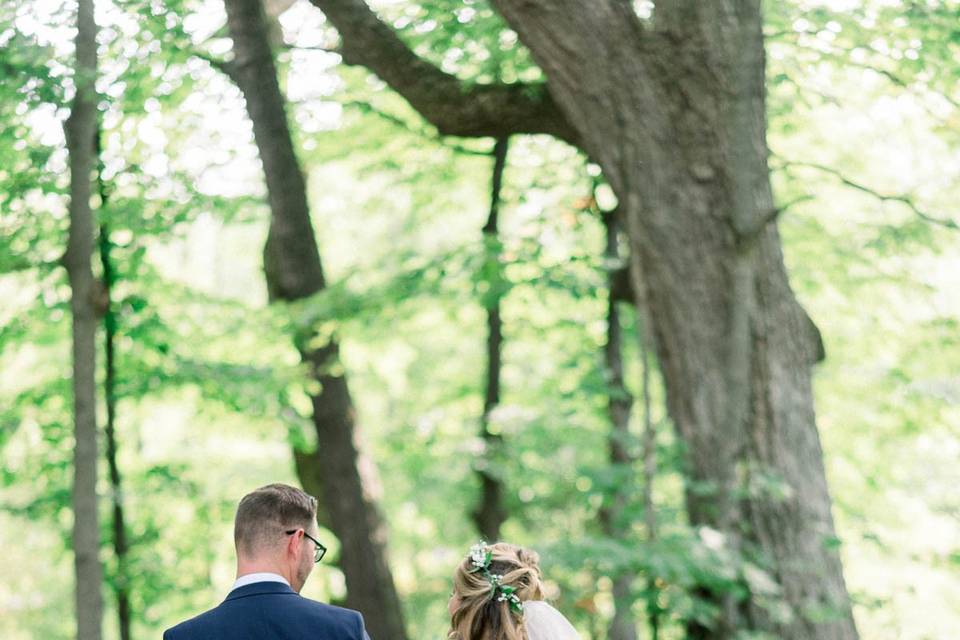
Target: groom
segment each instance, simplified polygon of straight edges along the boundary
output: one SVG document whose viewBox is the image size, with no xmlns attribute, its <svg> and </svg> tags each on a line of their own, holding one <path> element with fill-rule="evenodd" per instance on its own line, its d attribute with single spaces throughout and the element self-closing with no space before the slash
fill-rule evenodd
<svg viewBox="0 0 960 640">
<path fill-rule="evenodd" d="M 327 549 L 316 540 L 319 534 L 316 522 L 317 500 L 299 489 L 283 484 L 271 484 L 255 490 L 241 500 L 235 517 L 234 537 L 238 560 L 237 579 L 226 599 L 219 606 L 169 629 L 163 635 L 164 640 L 302 640 L 322 638 L 329 640 L 369 640 L 360 613 L 306 599 L 298 595 L 315 564 L 320 561 Z"/>
</svg>

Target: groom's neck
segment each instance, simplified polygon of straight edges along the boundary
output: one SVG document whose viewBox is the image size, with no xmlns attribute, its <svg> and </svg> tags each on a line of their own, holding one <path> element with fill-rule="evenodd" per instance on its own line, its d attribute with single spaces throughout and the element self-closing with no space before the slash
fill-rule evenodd
<svg viewBox="0 0 960 640">
<path fill-rule="evenodd" d="M 238 561 L 237 568 L 237 578 L 256 573 L 271 573 L 279 575 L 290 582 L 291 576 L 286 575 L 285 567 L 280 563 L 272 559 L 266 558 L 258 558 L 256 559 L 242 559 Z"/>
</svg>

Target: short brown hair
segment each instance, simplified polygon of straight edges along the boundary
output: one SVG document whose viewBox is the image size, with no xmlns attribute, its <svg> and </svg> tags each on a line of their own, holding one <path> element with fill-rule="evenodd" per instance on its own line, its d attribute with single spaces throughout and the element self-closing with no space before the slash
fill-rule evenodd
<svg viewBox="0 0 960 640">
<path fill-rule="evenodd" d="M 275 483 L 258 488 L 241 499 L 235 516 L 234 535 L 237 552 L 246 555 L 253 555 L 275 544 L 285 531 L 291 528 L 307 528 L 316 520 L 317 500 L 300 489 L 285 484 Z"/>
</svg>

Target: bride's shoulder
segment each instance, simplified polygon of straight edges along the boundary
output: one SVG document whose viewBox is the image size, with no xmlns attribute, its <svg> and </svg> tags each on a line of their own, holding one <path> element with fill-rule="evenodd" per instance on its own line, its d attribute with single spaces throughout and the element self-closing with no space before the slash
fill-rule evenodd
<svg viewBox="0 0 960 640">
<path fill-rule="evenodd" d="M 563 638 L 578 639 L 579 637 L 571 624 L 560 612 L 546 601 L 537 600 L 523 602 L 525 625 L 531 640 L 537 640 L 541 638 Z"/>
</svg>

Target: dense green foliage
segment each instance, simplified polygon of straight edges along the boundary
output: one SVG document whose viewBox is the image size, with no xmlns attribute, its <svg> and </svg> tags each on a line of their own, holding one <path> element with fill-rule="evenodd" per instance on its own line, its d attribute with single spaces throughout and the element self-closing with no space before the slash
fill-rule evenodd
<svg viewBox="0 0 960 640">
<path fill-rule="evenodd" d="M 102 178 L 108 199 L 98 212 L 116 242 L 120 459 L 130 531 L 134 637 L 155 637 L 165 627 L 218 601 L 234 577 L 230 524 L 236 499 L 256 485 L 294 479 L 290 447 L 310 439 L 308 396 L 290 335 L 307 325 L 338 332 L 360 416 L 362 446 L 378 470 L 392 566 L 413 638 L 444 638 L 451 569 L 475 538 L 469 514 L 477 499 L 476 465 L 484 367 L 484 303 L 502 295 L 505 332 L 503 399 L 492 420 L 506 444 L 493 464 L 508 488 L 505 538 L 539 548 L 557 605 L 590 637 L 603 638 L 612 608 L 610 575 L 626 570 L 656 577 L 668 619 L 665 637 L 682 638 L 682 619 L 708 613 L 687 587 L 706 583 L 761 592 L 770 580 L 761 569 L 715 552 L 709 531 L 690 530 L 683 516 L 683 456 L 672 437 L 658 380 L 654 375 L 652 416 L 658 430 L 656 500 L 660 537 L 650 543 L 643 522 L 639 468 L 610 467 L 602 348 L 606 338 L 606 270 L 603 228 L 593 196 L 594 167 L 567 145 L 539 136 L 511 140 L 498 246 L 485 246 L 480 232 L 487 214 L 492 141 L 441 139 L 409 106 L 363 70 L 337 66 L 337 55 L 320 50 L 336 40 L 320 13 L 301 1 L 280 18 L 289 47 L 278 54 L 294 133 L 308 175 L 314 221 L 330 287 L 315 298 L 287 307 L 267 306 L 260 256 L 268 220 L 259 165 L 239 91 L 211 64 L 230 50 L 217 0 L 98 2 L 101 39 Z M 948 638 L 960 624 L 960 500 L 955 460 L 960 449 L 960 239 L 957 182 L 959 4 L 793 0 L 768 6 L 769 146 L 785 250 L 793 286 L 823 334 L 827 357 L 816 372 L 817 408 L 847 579 L 864 639 Z M 0 11 L 0 560 L 0 637 L 61 638 L 71 634 L 69 292 L 59 261 L 66 237 L 66 159 L 61 126 L 72 94 L 70 4 L 2 0 Z M 525 50 L 484 1 L 373 2 L 418 52 L 470 83 L 541 78 Z M 624 542 L 607 539 L 597 521 L 598 508 L 632 477 L 631 528 Z M 640 396 L 639 322 L 624 304 L 628 388 Z M 331 563 L 316 570 L 304 594 L 334 601 L 344 595 L 343 575 Z M 108 500 L 102 501 L 107 580 L 119 579 L 109 548 Z M 644 615 L 643 581 L 638 581 L 636 612 Z M 640 406 L 632 448 L 639 453 Z"/>
</svg>

